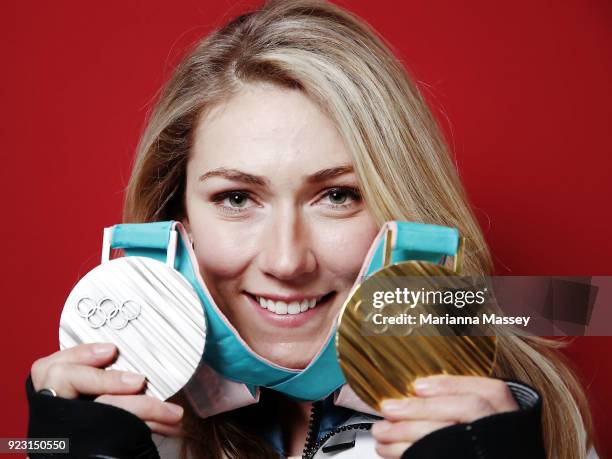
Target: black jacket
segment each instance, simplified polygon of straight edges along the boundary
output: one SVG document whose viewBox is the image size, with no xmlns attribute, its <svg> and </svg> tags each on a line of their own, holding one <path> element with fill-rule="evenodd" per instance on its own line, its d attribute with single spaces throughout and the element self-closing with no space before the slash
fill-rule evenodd
<svg viewBox="0 0 612 459">
<path fill-rule="evenodd" d="M 30 409 L 28 438 L 70 438 L 70 453 L 54 455 L 30 454 L 31 459 L 46 457 L 71 458 L 136 458 L 151 459 L 160 457 L 148 426 L 136 416 L 122 409 L 113 406 L 95 402 L 91 398 L 67 399 L 35 393 L 30 376 L 25 385 Z M 403 453 L 402 459 L 516 459 L 538 459 L 546 457 L 543 445 L 541 429 L 541 399 L 538 393 L 530 387 L 514 381 L 506 381 L 520 408 L 518 411 L 501 413 L 485 417 L 470 423 L 457 424 L 432 432 L 415 443 Z M 258 404 L 234 410 L 238 418 L 262 420 L 261 416 L 267 415 L 264 396 Z M 343 429 L 325 431 L 316 426 L 318 441 L 314 443 L 325 449 L 325 444 L 332 444 L 328 440 Z M 318 402 L 321 410 L 346 409 L 334 408 L 330 400 Z M 355 447 L 350 442 L 337 445 L 329 450 L 331 459 L 337 448 Z M 371 424 L 358 426 L 363 429 L 370 429 Z M 333 414 L 342 417 L 343 412 Z"/>
</svg>

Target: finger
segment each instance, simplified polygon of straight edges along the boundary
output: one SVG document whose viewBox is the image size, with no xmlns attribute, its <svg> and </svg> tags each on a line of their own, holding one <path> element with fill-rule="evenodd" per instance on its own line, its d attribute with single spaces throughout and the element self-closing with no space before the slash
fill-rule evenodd
<svg viewBox="0 0 612 459">
<path fill-rule="evenodd" d="M 453 422 L 435 421 L 401 421 L 397 422 L 381 421 L 374 423 L 372 430 L 372 434 L 376 441 L 382 443 L 414 443 L 425 436 L 432 432 L 454 424 Z"/>
<path fill-rule="evenodd" d="M 399 459 L 404 452 L 411 446 L 411 443 L 405 443 L 402 442 L 398 443 L 377 443 L 375 449 L 378 455 L 386 459 Z"/>
<path fill-rule="evenodd" d="M 458 423 L 466 423 L 497 413 L 496 409 L 490 404 L 488 400 L 478 395 L 469 394 L 465 395 L 454 395 L 431 397 L 413 397 L 402 399 L 385 399 L 381 405 L 381 413 L 388 421 L 417 420 L 444 421 Z"/>
<path fill-rule="evenodd" d="M 50 366 L 59 363 L 69 363 L 94 366 L 99 367 L 107 364 L 114 360 L 117 350 L 116 345 L 109 343 L 90 343 L 76 346 L 56 352 L 48 356 L 39 359 L 34 362 L 31 368 L 31 372 L 32 380 L 35 390 L 41 390 L 40 384 L 45 380 L 47 372 Z"/>
<path fill-rule="evenodd" d="M 491 405 L 495 408 L 496 412 L 511 411 L 518 409 L 518 406 L 505 382 L 494 378 L 471 376 L 445 375 L 436 375 L 417 379 L 413 384 L 413 388 L 418 396 L 428 397 L 432 396 L 447 395 L 476 394 L 488 400 Z"/>
<path fill-rule="evenodd" d="M 183 413 L 183 408 L 179 405 L 161 401 L 153 397 L 145 395 L 109 395 L 105 394 L 96 398 L 95 401 L 112 405 L 130 412 L 137 416 L 145 422 L 155 422 L 163 424 L 176 424 L 182 419 Z"/>
<path fill-rule="evenodd" d="M 171 425 L 159 423 L 152 421 L 145 422 L 153 432 L 167 437 L 183 437 L 182 424 L 180 423 Z"/>
<path fill-rule="evenodd" d="M 55 390 L 58 396 L 65 398 L 75 398 L 82 394 L 89 394 L 93 395 L 107 393 L 123 394 L 140 392 L 144 385 L 145 379 L 142 375 L 114 370 L 105 370 L 83 365 L 79 365 L 70 363 L 57 363 L 50 366 L 47 372 L 47 376 L 42 385 Z"/>
</svg>

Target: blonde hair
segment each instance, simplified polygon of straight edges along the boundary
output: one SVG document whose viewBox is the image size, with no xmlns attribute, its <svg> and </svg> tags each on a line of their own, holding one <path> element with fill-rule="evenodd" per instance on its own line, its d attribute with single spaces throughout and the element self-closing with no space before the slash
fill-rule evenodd
<svg viewBox="0 0 612 459">
<path fill-rule="evenodd" d="M 408 220 L 456 227 L 467 240 L 464 269 L 467 274 L 485 274 L 491 271 L 491 260 L 485 240 L 471 210 L 444 140 L 434 119 L 421 96 L 387 43 L 362 20 L 333 4 L 317 0 L 280 0 L 268 2 L 256 11 L 242 15 L 205 37 L 179 65 L 161 95 L 142 136 L 125 199 L 124 222 L 143 222 L 183 218 L 186 168 L 195 125 L 212 106 L 231 97 L 246 83 L 267 82 L 302 91 L 319 105 L 335 123 L 352 155 L 355 168 L 369 212 L 379 224 L 389 220 Z M 498 360 L 494 376 L 519 379 L 537 388 L 543 396 L 543 430 L 548 456 L 561 459 L 582 458 L 590 445 L 591 421 L 584 395 L 575 377 L 556 351 L 560 342 L 539 338 L 500 337 Z M 261 457 L 271 453 L 261 444 L 259 456 L 251 452 L 259 440 L 238 432 L 224 416 L 205 420 L 189 420 L 207 438 L 208 446 L 198 451 L 204 457 Z M 192 444 L 198 442 L 194 433 L 190 438 Z"/>
</svg>

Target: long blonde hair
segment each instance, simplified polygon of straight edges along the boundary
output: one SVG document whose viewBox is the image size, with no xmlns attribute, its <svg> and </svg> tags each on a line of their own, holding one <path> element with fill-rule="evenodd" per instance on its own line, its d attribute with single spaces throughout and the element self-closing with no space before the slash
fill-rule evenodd
<svg viewBox="0 0 612 459">
<path fill-rule="evenodd" d="M 380 224 L 389 220 L 408 220 L 456 227 L 467 240 L 464 267 L 467 274 L 485 274 L 491 271 L 491 259 L 486 243 L 469 205 L 445 142 L 433 117 L 406 71 L 384 40 L 362 20 L 337 6 L 321 0 L 277 0 L 268 2 L 256 11 L 242 15 L 205 37 L 179 65 L 161 94 L 140 141 L 125 200 L 124 222 L 144 222 L 183 218 L 186 165 L 193 139 L 194 126 L 213 105 L 231 98 L 244 83 L 269 82 L 302 91 L 319 105 L 335 123 L 351 154 L 364 197 L 373 218 Z M 556 351 L 560 342 L 541 338 L 500 337 L 498 360 L 494 376 L 519 379 L 537 388 L 544 397 L 543 430 L 548 456 L 564 459 L 584 458 L 591 442 L 591 421 L 585 397 L 575 377 Z M 222 414 L 203 421 L 188 415 L 186 443 L 199 457 L 264 457 L 272 453 L 261 441 L 240 431 Z"/>
</svg>

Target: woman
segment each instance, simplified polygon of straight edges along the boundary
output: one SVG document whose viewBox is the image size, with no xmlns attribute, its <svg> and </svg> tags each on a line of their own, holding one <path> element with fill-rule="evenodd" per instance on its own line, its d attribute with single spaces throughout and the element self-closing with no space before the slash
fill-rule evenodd
<svg viewBox="0 0 612 459">
<path fill-rule="evenodd" d="M 305 369 L 318 354 L 326 336 L 355 279 L 367 251 L 383 221 L 406 220 L 456 227 L 467 240 L 464 270 L 473 275 L 488 273 L 491 266 L 486 244 L 470 209 L 441 135 L 422 98 L 389 48 L 366 24 L 337 6 L 315 0 L 271 1 L 257 11 L 239 17 L 204 39 L 176 70 L 161 97 L 142 137 L 125 201 L 125 222 L 182 221 L 192 238 L 201 273 L 217 304 L 253 352 L 281 367 Z M 417 398 L 384 404 L 381 418 L 333 406 L 331 396 L 316 402 L 298 402 L 264 389 L 258 404 L 199 419 L 181 394 L 168 404 L 142 395 L 143 377 L 98 369 L 112 362 L 117 350 L 107 345 L 81 345 L 38 360 L 32 368 L 29 398 L 31 405 L 30 435 L 49 434 L 49 425 L 82 426 L 82 419 L 90 421 L 92 453 L 103 451 L 105 441 L 126 451 L 157 454 L 148 442 L 152 430 L 159 446 L 163 437 L 171 438 L 193 457 L 271 457 L 299 455 L 324 435 L 356 418 L 367 428 L 355 449 L 365 458 L 366 442 L 382 457 L 515 457 L 541 457 L 545 448 L 547 457 L 585 458 L 590 447 L 590 419 L 583 394 L 576 380 L 554 351 L 557 343 L 537 338 L 500 337 L 498 359 L 492 378 L 433 377 L 419 380 Z M 503 377 L 536 389 L 541 396 L 526 404 L 511 388 L 526 386 L 502 382 Z M 318 446 L 306 452 L 323 458 L 334 449 L 350 450 L 351 441 Z M 326 416 L 312 423 L 308 416 L 316 403 Z M 59 397 L 51 398 L 33 392 L 52 387 Z M 178 448 L 164 454 L 178 457 Z"/>
</svg>

